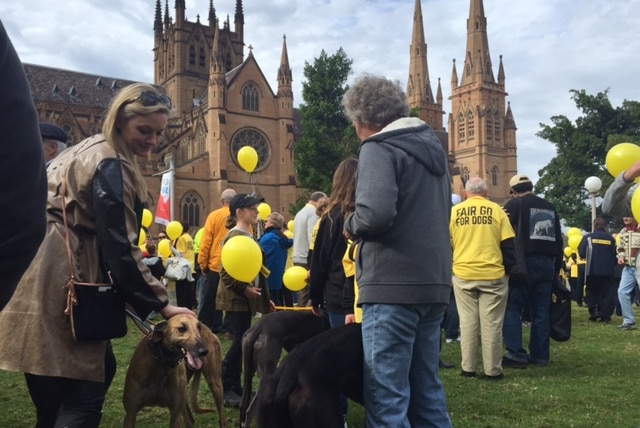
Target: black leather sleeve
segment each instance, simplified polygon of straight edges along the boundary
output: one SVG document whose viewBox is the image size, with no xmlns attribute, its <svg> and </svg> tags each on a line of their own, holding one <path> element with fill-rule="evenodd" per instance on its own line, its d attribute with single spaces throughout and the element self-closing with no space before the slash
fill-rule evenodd
<svg viewBox="0 0 640 428">
<path fill-rule="evenodd" d="M 34 257 L 45 234 L 46 226 L 46 211 L 47 185 L 42 145 L 38 125 L 38 119 L 27 79 L 21 63 L 0 21 L 0 146 L 2 154 L 0 158 L 0 262 L 0 310 L 4 307 L 11 297 L 20 279 Z"/>
<path fill-rule="evenodd" d="M 168 300 L 160 300 L 153 288 L 163 287 L 157 279 L 153 278 L 147 266 L 142 263 L 142 251 L 131 241 L 130 237 L 136 238 L 138 232 L 127 229 L 137 224 L 134 209 L 135 199 L 131 201 L 125 201 L 125 183 L 123 179 L 122 161 L 118 159 L 106 159 L 100 163 L 94 175 L 92 184 L 94 207 L 96 218 L 96 227 L 100 248 L 105 266 L 111 273 L 115 283 L 124 294 L 127 301 L 141 317 L 146 317 L 153 310 L 158 311 L 168 305 Z"/>
<path fill-rule="evenodd" d="M 516 242 L 515 238 L 510 238 L 500 242 L 500 246 L 502 254 L 504 269 L 505 267 L 505 273 L 508 275 L 517 262 L 516 257 Z"/>
</svg>

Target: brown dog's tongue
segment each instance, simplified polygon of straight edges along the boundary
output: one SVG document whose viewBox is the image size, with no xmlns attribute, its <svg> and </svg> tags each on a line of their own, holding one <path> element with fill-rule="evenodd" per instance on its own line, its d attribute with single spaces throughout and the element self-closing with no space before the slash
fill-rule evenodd
<svg viewBox="0 0 640 428">
<path fill-rule="evenodd" d="M 202 365 L 202 361 L 197 357 L 193 356 L 191 353 L 187 352 L 186 355 L 188 364 L 193 368 L 197 370 L 201 369 Z"/>
</svg>

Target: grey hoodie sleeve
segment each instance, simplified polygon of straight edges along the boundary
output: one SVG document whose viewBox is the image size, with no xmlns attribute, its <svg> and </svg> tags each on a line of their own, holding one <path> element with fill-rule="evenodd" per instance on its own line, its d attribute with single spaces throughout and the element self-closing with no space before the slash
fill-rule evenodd
<svg viewBox="0 0 640 428">
<path fill-rule="evenodd" d="M 638 187 L 638 185 L 633 185 L 633 182 L 626 182 L 623 177 L 624 172 L 621 172 L 606 191 L 602 205 L 602 209 L 604 213 L 612 216 L 623 217 L 632 217 L 631 204 L 631 199 L 633 194 Z"/>
<path fill-rule="evenodd" d="M 359 157 L 356 196 L 356 211 L 346 220 L 345 229 L 354 236 L 365 237 L 379 234 L 388 230 L 392 225 L 397 214 L 396 205 L 398 198 L 398 190 L 394 158 L 390 150 L 382 145 L 375 142 L 370 142 L 362 146 Z"/>
</svg>

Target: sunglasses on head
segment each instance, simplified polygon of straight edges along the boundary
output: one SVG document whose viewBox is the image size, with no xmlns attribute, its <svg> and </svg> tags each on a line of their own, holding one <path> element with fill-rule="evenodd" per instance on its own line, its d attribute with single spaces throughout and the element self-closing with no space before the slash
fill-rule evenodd
<svg viewBox="0 0 640 428">
<path fill-rule="evenodd" d="M 149 107 L 157 105 L 161 103 L 165 105 L 170 111 L 172 107 L 172 101 L 167 95 L 163 94 L 157 95 L 156 93 L 149 91 L 143 91 L 138 97 L 127 101 L 124 105 L 134 102 L 139 101 L 144 107 Z"/>
</svg>

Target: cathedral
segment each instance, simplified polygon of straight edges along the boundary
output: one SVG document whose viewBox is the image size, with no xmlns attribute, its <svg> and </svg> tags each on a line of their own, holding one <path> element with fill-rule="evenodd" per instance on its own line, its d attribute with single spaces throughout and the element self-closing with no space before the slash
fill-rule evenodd
<svg viewBox="0 0 640 428">
<path fill-rule="evenodd" d="M 174 218 L 187 220 L 194 228 L 202 226 L 208 213 L 219 206 L 220 192 L 229 187 L 248 193 L 255 191 L 262 195 L 275 211 L 286 213 L 299 194 L 294 171 L 294 147 L 301 134 L 298 111 L 293 107 L 292 75 L 288 57 L 286 37 L 283 41 L 275 91 L 262 71 L 250 45 L 245 44 L 243 2 L 236 0 L 234 18 L 220 19 L 211 0 L 206 22 L 186 20 L 185 0 L 175 0 L 173 17 L 167 1 L 162 8 L 161 0 L 156 0 L 153 24 L 154 40 L 154 83 L 163 88 L 173 101 L 174 111 L 162 144 L 146 159 L 141 159 L 140 163 L 150 191 L 150 200 L 156 205 L 160 194 L 161 174 L 172 165 L 175 173 Z M 442 87 L 439 78 L 435 98 L 429 75 L 421 1 L 415 0 L 407 95 L 412 110 L 433 127 L 449 158 L 455 192 L 461 194 L 463 181 L 473 176 L 483 177 L 488 185 L 489 197 L 500 204 L 508 198 L 508 180 L 516 171 L 516 128 L 510 106 L 506 104 L 505 75 L 501 57 L 496 81 L 492 66 L 487 34 L 487 24 L 482 0 L 470 0 L 466 52 L 459 79 L 454 59 L 451 81 L 451 105 L 445 130 Z M 57 124 L 68 132 L 72 144 L 99 132 L 105 109 L 116 90 L 135 82 L 29 64 L 24 64 L 41 120 Z M 237 163 L 236 154 L 245 144 L 254 147 L 259 155 L 259 163 L 253 174 L 245 173 Z"/>
</svg>

